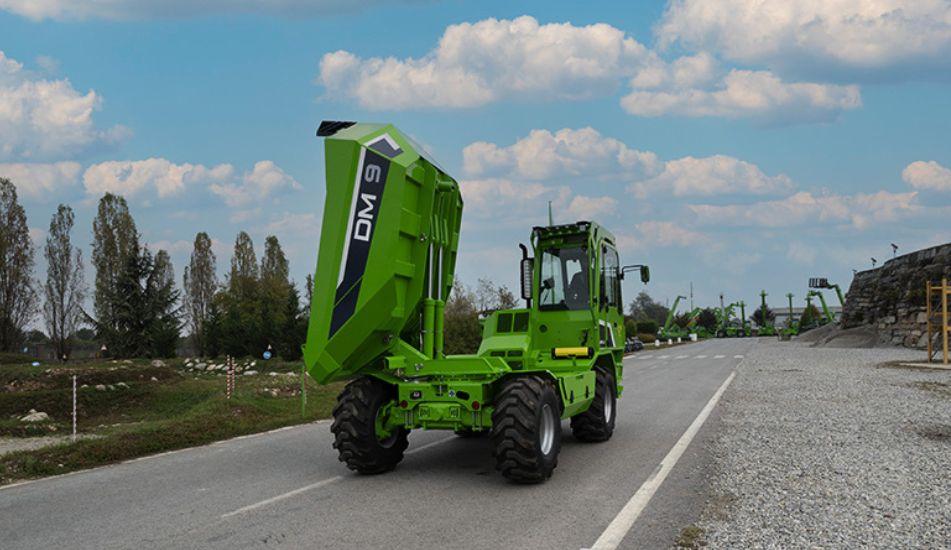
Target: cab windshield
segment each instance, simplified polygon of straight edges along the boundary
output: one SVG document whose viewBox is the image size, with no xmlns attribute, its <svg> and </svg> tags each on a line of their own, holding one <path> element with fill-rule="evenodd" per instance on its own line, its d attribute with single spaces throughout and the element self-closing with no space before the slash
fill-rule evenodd
<svg viewBox="0 0 951 550">
<path fill-rule="evenodd" d="M 589 308 L 589 294 L 587 249 L 581 245 L 576 247 L 556 248 L 547 249 L 542 252 L 539 295 L 539 308 L 543 310 L 583 310 Z"/>
</svg>

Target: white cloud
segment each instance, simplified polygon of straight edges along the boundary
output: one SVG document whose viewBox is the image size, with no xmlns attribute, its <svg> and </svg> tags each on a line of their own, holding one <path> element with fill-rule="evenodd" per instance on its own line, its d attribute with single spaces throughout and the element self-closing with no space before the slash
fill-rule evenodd
<svg viewBox="0 0 951 550">
<path fill-rule="evenodd" d="M 654 177 L 631 185 L 630 189 L 638 198 L 672 196 L 678 197 L 749 193 L 754 194 L 768 194 L 789 191 L 793 187 L 790 179 L 786 175 L 769 176 L 765 174 L 755 165 L 729 156 L 717 155 L 703 158 L 687 157 L 666 162 L 661 173 Z"/>
<path fill-rule="evenodd" d="M 722 78 L 714 81 L 711 77 L 714 70 L 706 56 L 679 59 L 667 67 L 654 64 L 631 79 L 632 92 L 621 99 L 623 109 L 633 115 L 654 117 L 671 114 L 692 117 L 756 118 L 769 122 L 807 122 L 832 120 L 843 111 L 858 108 L 862 105 L 859 87 L 852 85 L 840 85 L 805 82 L 785 82 L 771 72 L 733 69 Z"/>
<path fill-rule="evenodd" d="M 528 136 L 520 139 L 510 146 L 501 147 L 493 143 L 479 142 L 473 143 L 463 149 L 464 169 L 468 174 L 479 176 L 489 174 L 507 174 L 514 177 L 539 180 L 560 176 L 579 176 L 592 177 L 606 175 L 623 174 L 628 176 L 647 175 L 657 172 L 660 164 L 655 153 L 632 149 L 617 139 L 605 137 L 591 127 L 577 129 L 562 129 L 555 132 L 540 129 L 532 130 Z"/>
<path fill-rule="evenodd" d="M 265 228 L 266 233 L 279 235 L 287 237 L 306 235 L 309 237 L 319 233 L 321 222 L 314 213 L 297 213 L 285 212 L 277 218 L 268 223 Z"/>
<path fill-rule="evenodd" d="M 56 160 L 85 152 L 97 145 L 114 142 L 128 136 L 129 132 L 125 127 L 117 126 L 108 130 L 99 130 L 94 123 L 93 114 L 101 105 L 102 99 L 93 89 L 84 94 L 73 88 L 68 79 L 52 80 L 40 78 L 23 68 L 22 64 L 8 57 L 0 50 L 0 160 Z"/>
<path fill-rule="evenodd" d="M 640 238 L 652 245 L 664 246 L 688 247 L 708 243 L 710 238 L 705 235 L 691 230 L 678 223 L 667 221 L 644 221 L 636 225 Z"/>
<path fill-rule="evenodd" d="M 951 45 L 951 4 L 945 0 L 802 0 L 723 0 L 716 2 L 701 0 L 672 0 L 656 30 L 660 44 L 664 46 L 677 42 L 689 48 L 714 51 L 731 60 L 768 65 L 793 65 L 806 72 L 831 66 L 882 75 L 884 70 L 908 71 L 910 65 L 934 69 L 951 65 L 948 49 Z M 935 76 L 941 72 L 929 71 Z"/>
<path fill-rule="evenodd" d="M 272 161 L 263 160 L 256 163 L 251 171 L 238 176 L 233 165 L 225 164 L 210 167 L 199 164 L 175 164 L 163 158 L 151 158 L 138 161 L 109 161 L 92 165 L 84 172 L 83 179 L 86 193 L 93 196 L 108 192 L 120 194 L 128 198 L 144 196 L 165 199 L 182 195 L 190 190 L 207 191 L 223 200 L 227 206 L 234 208 L 251 207 L 283 191 L 300 189 L 300 185 Z M 239 220 L 250 219 L 257 210 L 252 208 L 241 212 L 249 212 L 243 219 L 239 213 L 233 214 L 233 218 Z"/>
<path fill-rule="evenodd" d="M 357 3 L 346 0 L 204 0 L 199 2 L 192 0 L 0 0 L 0 9 L 35 20 L 52 19 L 62 20 L 99 18 L 117 20 L 183 17 L 236 13 L 252 13 L 290 16 L 332 14 L 358 11 L 371 5 L 403 2 L 376 0 L 367 0 Z"/>
<path fill-rule="evenodd" d="M 528 205 L 535 205 L 540 209 L 544 209 L 547 204 L 546 199 L 554 195 L 553 189 L 536 182 L 516 182 L 503 178 L 490 178 L 465 180 L 460 182 L 460 188 L 466 207 L 466 212 L 479 216 L 493 216 L 499 213 L 500 205 L 505 205 L 505 211 L 518 215 L 516 211 Z"/>
<path fill-rule="evenodd" d="M 166 198 L 181 194 L 190 185 L 212 184 L 230 180 L 233 176 L 234 168 L 228 164 L 223 164 L 210 168 L 201 165 L 185 164 L 175 164 L 163 158 L 152 158 L 139 161 L 109 161 L 89 166 L 82 177 L 87 194 L 98 195 L 108 192 L 120 194 L 128 198 L 134 197 L 148 191 L 154 191 L 158 198 Z"/>
<path fill-rule="evenodd" d="M 811 244 L 807 244 L 800 242 L 790 242 L 787 248 L 786 257 L 793 262 L 805 265 L 811 265 L 815 262 L 817 254 L 817 246 L 815 243 Z"/>
<path fill-rule="evenodd" d="M 240 182 L 225 184 L 215 182 L 209 187 L 213 193 L 223 198 L 228 206 L 235 207 L 247 206 L 270 196 L 279 191 L 287 189 L 297 190 L 302 188 L 294 178 L 287 174 L 272 161 L 264 160 L 256 163 L 252 171 L 243 175 Z"/>
<path fill-rule="evenodd" d="M 687 205 L 695 215 L 698 223 L 706 225 L 729 226 L 749 226 L 777 228 L 821 224 L 845 224 L 861 230 L 869 227 L 874 222 L 890 222 L 898 220 L 901 216 L 915 212 L 920 208 L 916 202 L 917 192 L 901 193 L 881 191 L 873 194 L 840 195 L 836 194 L 813 195 L 809 192 L 799 192 L 783 199 L 749 204 L 720 206 L 712 205 Z"/>
<path fill-rule="evenodd" d="M 487 19 L 474 23 L 461 23 L 447 27 L 436 48 L 421 58 L 378 57 L 363 59 L 347 51 L 328 53 L 321 60 L 317 81 L 324 86 L 331 97 L 345 96 L 356 99 L 361 106 L 370 109 L 457 108 L 476 107 L 508 96 L 534 101 L 549 99 L 579 99 L 608 95 L 615 91 L 620 78 L 633 75 L 640 64 L 653 55 L 649 50 L 619 29 L 604 23 L 581 26 L 564 23 L 541 24 L 533 17 L 523 16 L 512 20 Z"/>
<path fill-rule="evenodd" d="M 917 161 L 910 164 L 902 171 L 902 179 L 912 187 L 919 190 L 947 191 L 951 191 L 951 169 L 945 167 L 934 161 Z"/>
<path fill-rule="evenodd" d="M 617 211 L 618 203 L 614 198 L 607 196 L 592 197 L 581 195 L 576 195 L 569 202 L 566 210 L 570 219 L 575 220 L 598 220 L 615 213 Z"/>
<path fill-rule="evenodd" d="M 49 164 L 37 163 L 16 163 L 0 164 L 0 176 L 11 180 L 15 185 L 19 194 L 24 197 L 36 200 L 50 199 L 67 188 L 77 183 L 81 165 L 75 162 L 58 162 Z"/>
</svg>

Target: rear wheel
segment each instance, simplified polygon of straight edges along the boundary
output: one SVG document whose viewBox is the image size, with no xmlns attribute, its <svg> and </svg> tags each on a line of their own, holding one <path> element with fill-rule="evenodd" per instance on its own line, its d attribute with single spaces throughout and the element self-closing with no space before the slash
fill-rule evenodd
<svg viewBox="0 0 951 550">
<path fill-rule="evenodd" d="M 616 395 L 614 381 L 614 377 L 598 367 L 596 371 L 595 392 L 594 399 L 587 410 L 571 418 L 571 426 L 574 436 L 581 441 L 592 442 L 603 442 L 611 438 L 615 426 L 616 414 Z"/>
<path fill-rule="evenodd" d="M 392 470 L 401 461 L 408 444 L 408 430 L 400 426 L 388 432 L 383 431 L 380 420 L 395 396 L 393 387 L 375 378 L 363 377 L 348 384 L 338 397 L 337 404 L 333 411 L 334 420 L 331 429 L 335 437 L 333 446 L 338 450 L 339 458 L 350 469 L 362 474 L 375 474 Z"/>
<path fill-rule="evenodd" d="M 552 385 L 546 379 L 536 376 L 525 376 L 506 381 L 497 397 L 492 417 L 493 425 L 491 436 L 496 467 L 504 477 L 519 483 L 538 483 L 548 479 L 557 465 L 557 459 L 561 444 L 560 401 Z"/>
</svg>

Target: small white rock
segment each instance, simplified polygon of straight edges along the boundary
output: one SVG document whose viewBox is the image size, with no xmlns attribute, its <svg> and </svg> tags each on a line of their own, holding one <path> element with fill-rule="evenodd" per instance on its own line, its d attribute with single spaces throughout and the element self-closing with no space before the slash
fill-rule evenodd
<svg viewBox="0 0 951 550">
<path fill-rule="evenodd" d="M 244 371 L 243 375 L 248 376 L 259 374 L 254 370 L 249 370 L 245 372 Z"/>
<path fill-rule="evenodd" d="M 30 409 L 29 413 L 20 419 L 23 422 L 39 422 L 46 421 L 50 419 L 48 414 L 44 412 L 38 412 L 34 409 Z"/>
<path fill-rule="evenodd" d="M 95 389 L 99 391 L 103 391 L 106 390 L 106 386 L 102 384 L 97 384 L 96 386 L 95 384 Z"/>
</svg>

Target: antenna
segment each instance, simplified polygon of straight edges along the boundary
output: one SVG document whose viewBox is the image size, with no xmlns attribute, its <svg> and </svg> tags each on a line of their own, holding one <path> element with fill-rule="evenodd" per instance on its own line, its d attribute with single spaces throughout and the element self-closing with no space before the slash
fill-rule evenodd
<svg viewBox="0 0 951 550">
<path fill-rule="evenodd" d="M 554 226 L 553 222 L 552 205 L 552 201 L 548 201 L 548 206 L 549 222 L 549 226 Z"/>
</svg>

